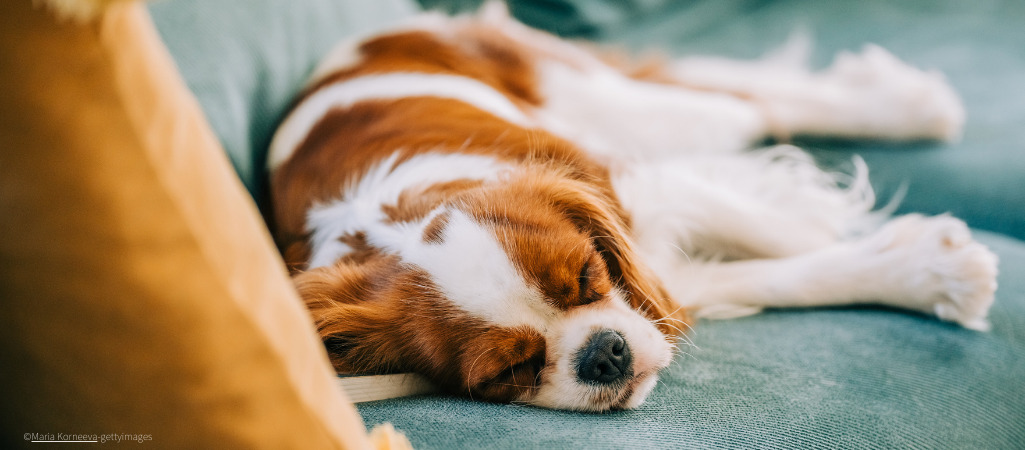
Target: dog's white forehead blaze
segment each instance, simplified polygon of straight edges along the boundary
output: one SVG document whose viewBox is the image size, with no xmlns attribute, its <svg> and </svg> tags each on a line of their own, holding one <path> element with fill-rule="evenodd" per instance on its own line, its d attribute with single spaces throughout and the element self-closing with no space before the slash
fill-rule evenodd
<svg viewBox="0 0 1025 450">
<path fill-rule="evenodd" d="M 531 127 L 531 120 L 507 97 L 486 84 L 469 77 L 441 74 L 411 73 L 386 73 L 388 74 L 362 76 L 328 86 L 312 94 L 293 111 L 277 131 L 271 144 L 267 167 L 272 171 L 288 160 L 319 120 L 332 110 L 348 108 L 360 102 L 376 100 L 394 100 L 412 97 L 434 97 L 458 100 L 514 124 L 527 128 Z"/>
<path fill-rule="evenodd" d="M 542 293 L 526 281 L 496 238 L 492 229 L 479 223 L 462 211 L 451 209 L 439 243 L 426 243 L 417 238 L 409 239 L 399 251 L 404 261 L 417 265 L 429 273 L 434 283 L 454 305 L 474 316 L 483 319 L 492 324 L 505 327 L 528 326 L 543 332 L 551 320 L 558 314 L 557 310 L 546 302 Z M 423 223 L 429 223 L 436 213 L 429 216 Z"/>
</svg>

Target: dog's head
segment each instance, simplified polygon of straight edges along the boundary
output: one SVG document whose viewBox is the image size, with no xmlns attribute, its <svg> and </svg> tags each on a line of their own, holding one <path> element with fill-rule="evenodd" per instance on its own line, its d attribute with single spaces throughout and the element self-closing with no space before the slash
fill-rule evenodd
<svg viewBox="0 0 1025 450">
<path fill-rule="evenodd" d="M 401 242 L 382 245 L 366 233 L 345 237 L 352 253 L 335 263 L 297 275 L 296 285 L 313 314 L 336 369 L 341 372 L 383 373 L 405 371 L 419 372 L 449 391 L 489 401 L 518 402 L 553 408 L 598 411 L 637 407 L 654 387 L 658 371 L 669 364 L 679 329 L 685 326 L 686 315 L 671 303 L 663 287 L 634 254 L 622 215 L 613 199 L 591 185 L 563 177 L 533 174 L 491 183 L 451 183 L 426 189 L 400 201 L 391 216 Z"/>
</svg>

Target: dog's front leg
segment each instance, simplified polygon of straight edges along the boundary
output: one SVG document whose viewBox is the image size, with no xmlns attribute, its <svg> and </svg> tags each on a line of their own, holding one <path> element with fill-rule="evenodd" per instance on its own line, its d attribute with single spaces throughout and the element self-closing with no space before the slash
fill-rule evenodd
<svg viewBox="0 0 1025 450">
<path fill-rule="evenodd" d="M 676 85 L 641 81 L 627 76 L 610 67 L 599 66 L 584 70 L 556 62 L 547 62 L 540 65 L 539 74 L 546 103 L 534 113 L 544 128 L 576 143 L 592 154 L 618 161 L 638 161 L 655 160 L 679 154 L 736 152 L 746 149 L 763 139 L 769 130 L 765 116 L 755 104 L 727 93 L 699 91 Z"/>
</svg>

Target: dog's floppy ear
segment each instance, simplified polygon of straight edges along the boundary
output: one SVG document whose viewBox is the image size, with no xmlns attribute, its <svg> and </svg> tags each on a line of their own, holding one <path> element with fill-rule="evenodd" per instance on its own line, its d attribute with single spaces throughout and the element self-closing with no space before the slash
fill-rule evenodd
<svg viewBox="0 0 1025 450">
<path fill-rule="evenodd" d="M 656 323 L 659 329 L 667 336 L 680 335 L 690 321 L 687 312 L 673 301 L 659 279 L 641 260 L 635 251 L 628 229 L 628 219 L 616 200 L 607 194 L 582 182 L 562 180 L 553 191 L 552 199 L 561 210 L 571 218 L 578 228 L 588 233 L 605 262 L 613 282 L 624 291 L 630 304 Z"/>
<path fill-rule="evenodd" d="M 466 343 L 480 337 L 487 329 L 486 325 L 460 314 L 438 292 L 426 273 L 401 261 L 397 256 L 378 253 L 355 259 L 351 258 L 296 274 L 293 281 L 310 312 L 336 372 L 348 374 L 376 374 L 414 372 L 427 376 L 440 387 L 457 391 L 466 389 L 459 372 L 462 367 L 450 363 L 467 350 Z M 474 358 L 479 357 L 481 351 L 475 351 Z M 474 360 L 470 368 L 480 361 Z"/>
<path fill-rule="evenodd" d="M 392 338 L 403 321 L 400 298 L 389 294 L 383 287 L 388 281 L 401 276 L 401 266 L 396 258 L 382 256 L 359 262 L 343 262 L 298 273 L 292 280 L 313 318 L 319 334 L 324 342 L 335 370 L 340 373 L 380 373 L 390 371 L 393 367 L 387 367 L 388 361 L 398 360 L 405 351 Z"/>
</svg>

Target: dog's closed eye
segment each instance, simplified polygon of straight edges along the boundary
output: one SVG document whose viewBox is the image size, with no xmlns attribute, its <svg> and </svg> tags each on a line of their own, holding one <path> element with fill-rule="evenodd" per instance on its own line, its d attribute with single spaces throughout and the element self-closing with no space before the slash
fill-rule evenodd
<svg viewBox="0 0 1025 450">
<path fill-rule="evenodd" d="M 603 299 L 608 294 L 609 284 L 604 263 L 596 253 L 589 256 L 582 265 L 577 278 L 577 298 L 569 301 L 569 306 L 580 306 L 590 304 Z"/>
<path fill-rule="evenodd" d="M 583 264 L 578 278 L 578 282 L 580 297 L 580 305 L 584 305 L 592 303 L 599 300 L 604 297 L 605 293 L 600 291 L 597 281 L 600 281 L 601 274 L 599 268 L 589 260 Z"/>
</svg>

